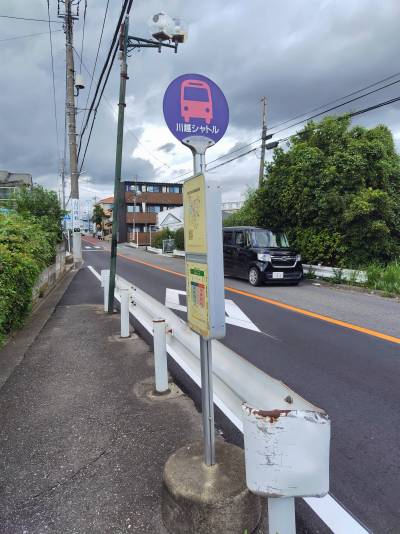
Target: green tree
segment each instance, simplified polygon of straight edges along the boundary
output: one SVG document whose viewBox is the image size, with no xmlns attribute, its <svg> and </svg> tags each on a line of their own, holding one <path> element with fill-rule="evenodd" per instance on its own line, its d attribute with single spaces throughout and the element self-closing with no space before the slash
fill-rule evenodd
<svg viewBox="0 0 400 534">
<path fill-rule="evenodd" d="M 253 189 L 248 189 L 245 201 L 241 209 L 234 212 L 228 216 L 223 220 L 223 226 L 252 226 L 256 225 L 257 219 L 257 209 L 256 205 L 257 201 L 257 191 Z"/>
<path fill-rule="evenodd" d="M 332 265 L 349 266 L 359 266 L 372 262 L 388 262 L 400 253 L 400 158 L 396 152 L 391 132 L 386 126 L 380 126 L 370 129 L 358 126 L 350 129 L 350 117 L 328 118 L 317 124 L 311 122 L 293 138 L 289 150 L 275 149 L 273 162 L 267 165 L 267 177 L 259 190 L 254 194 L 253 203 L 256 212 L 255 221 L 258 225 L 286 232 L 294 245 L 300 249 L 306 261 L 318 261 Z"/>
<path fill-rule="evenodd" d="M 183 228 L 178 228 L 175 232 L 174 236 L 175 244 L 176 249 L 184 251 L 185 250 L 184 237 L 184 228 L 182 227 Z"/>
<path fill-rule="evenodd" d="M 17 191 L 14 198 L 15 210 L 21 215 L 26 218 L 33 218 L 38 222 L 45 232 L 53 237 L 54 242 L 61 241 L 62 237 L 62 220 L 64 213 L 61 207 L 56 193 L 45 189 L 42 186 L 36 185 L 31 188 L 24 188 Z"/>
<path fill-rule="evenodd" d="M 97 204 L 96 204 L 93 209 L 92 221 L 97 226 L 95 227 L 99 227 L 103 230 L 103 226 L 104 218 L 106 218 L 106 215 L 101 205 Z"/>
</svg>

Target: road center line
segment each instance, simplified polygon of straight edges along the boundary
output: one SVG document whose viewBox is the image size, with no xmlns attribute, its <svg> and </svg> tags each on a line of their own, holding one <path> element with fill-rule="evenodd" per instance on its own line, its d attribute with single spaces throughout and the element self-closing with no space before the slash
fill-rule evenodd
<svg viewBox="0 0 400 534">
<path fill-rule="evenodd" d="M 400 344 L 400 338 L 350 323 L 333 318 L 294 306 L 272 299 L 253 294 L 245 291 L 236 289 L 228 286 L 224 286 L 226 291 L 244 296 L 284 309 L 306 316 L 316 319 L 361 333 L 372 336 L 376 338 L 398 344 Z M 184 278 L 185 278 L 185 274 L 141 260 L 135 259 L 120 253 L 117 255 L 131 262 L 141 264 L 145 266 Z"/>
</svg>

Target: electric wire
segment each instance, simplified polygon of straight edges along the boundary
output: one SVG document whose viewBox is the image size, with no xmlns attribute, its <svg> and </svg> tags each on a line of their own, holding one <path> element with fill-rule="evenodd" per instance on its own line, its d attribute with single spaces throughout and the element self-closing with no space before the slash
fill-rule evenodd
<svg viewBox="0 0 400 534">
<path fill-rule="evenodd" d="M 111 63 L 110 61 L 109 69 L 107 73 L 106 78 L 101 91 L 99 99 L 95 108 L 91 125 L 89 133 L 81 162 L 79 170 L 79 174 L 81 172 L 86 156 L 88 148 L 91 138 L 96 118 L 98 108 L 101 102 L 102 97 L 107 83 L 112 69 L 114 60 L 118 49 L 118 43 L 115 47 Z M 80 144 L 78 155 L 79 158 L 80 149 L 82 148 Z"/>
<path fill-rule="evenodd" d="M 168 169 L 172 169 L 168 164 L 164 162 L 148 149 L 133 132 L 129 129 L 127 129 L 125 134 L 131 135 L 136 141 L 149 155 L 160 163 L 164 166 L 170 168 Z M 115 108 L 105 95 L 103 93 L 103 99 L 113 112 Z M 87 73 L 92 80 L 92 75 L 89 70 L 88 68 L 82 60 L 82 64 Z M 74 50 L 79 60 L 79 55 L 76 49 L 74 47 Z"/>
<path fill-rule="evenodd" d="M 57 147 L 57 157 L 59 164 L 61 155 L 60 151 L 59 134 L 58 122 L 57 113 L 56 92 L 55 85 L 54 60 L 53 52 L 52 33 L 50 22 L 50 0 L 47 0 L 48 19 L 49 29 L 50 52 L 51 58 L 52 81 L 53 93 L 54 116 L 55 120 L 56 139 Z"/>
<path fill-rule="evenodd" d="M 84 10 L 83 23 L 82 34 L 81 47 L 81 51 L 80 55 L 82 59 L 83 56 L 84 45 L 85 35 L 86 15 L 87 11 L 87 0 L 85 0 Z M 81 74 L 82 64 L 82 60 L 80 63 L 80 72 Z"/>
<path fill-rule="evenodd" d="M 17 20 L 33 21 L 44 22 L 48 23 L 48 22 L 52 23 L 63 24 L 63 22 L 59 21 L 50 20 L 50 21 L 47 19 L 41 19 L 31 18 L 12 16 L 4 15 L 0 15 L 0 18 L 14 19 Z"/>
<path fill-rule="evenodd" d="M 90 76 L 91 79 L 89 89 L 86 100 L 85 107 L 90 113 L 90 108 L 88 108 L 88 104 L 91 92 L 94 76 L 97 65 L 99 53 L 102 41 L 103 34 L 109 6 L 109 0 L 107 2 L 104 16 L 98 45 L 96 54 L 95 61 L 92 74 Z M 86 114 L 86 110 L 82 119 L 80 136 L 82 137 L 84 131 L 83 126 L 85 120 Z M 83 57 L 81 52 L 80 61 L 80 65 L 82 66 Z"/>
<path fill-rule="evenodd" d="M 348 104 L 370 95 L 375 93 L 386 88 L 394 85 L 400 82 L 400 80 L 396 80 L 372 91 L 370 91 L 359 96 L 332 107 L 303 119 L 302 120 L 274 132 L 272 133 L 275 135 L 281 132 L 299 125 L 303 123 L 335 110 Z"/>
<path fill-rule="evenodd" d="M 352 117 L 358 116 L 363 114 L 380 108 L 394 103 L 400 101 L 400 96 L 393 98 L 368 107 L 341 115 L 339 118 Z M 247 152 L 211 168 L 208 168 L 207 164 L 207 170 L 210 171 L 236 160 L 256 150 L 261 147 L 257 147 Z M 282 142 L 290 139 L 299 134 L 296 133 L 294 134 L 278 140 L 276 142 Z"/>
<path fill-rule="evenodd" d="M 346 95 L 342 96 L 310 110 L 306 112 L 302 113 L 284 121 L 274 125 L 269 128 L 272 129 L 277 128 L 304 116 L 304 115 L 308 115 L 326 107 L 341 101 L 342 100 L 350 97 L 361 92 L 369 89 L 381 83 L 383 83 L 396 77 L 400 76 L 400 72 L 397 72 L 380 80 L 355 91 L 351 92 Z M 377 90 L 385 88 L 383 87 Z"/>
<path fill-rule="evenodd" d="M 352 92 L 318 107 L 270 127 L 268 131 L 270 134 L 273 129 L 288 123 L 298 118 L 318 110 L 361 92 L 369 89 L 394 78 L 400 75 L 400 72 L 386 77 L 365 87 Z M 325 110 L 320 113 L 308 117 L 297 123 L 271 133 L 275 135 L 317 117 L 360 99 L 380 91 L 396 84 L 400 82 L 400 80 L 396 80 L 374 90 L 342 103 L 329 109 Z M 238 148 L 216 158 L 208 163 L 210 164 L 227 157 L 236 152 L 238 152 L 251 145 L 260 141 L 262 136 L 246 145 Z"/>
<path fill-rule="evenodd" d="M 20 39 L 28 38 L 36 36 L 47 35 L 51 32 L 40 32 L 38 33 L 28 34 L 12 37 L 1 39 L 0 38 L 0 42 L 2 42 Z M 53 30 L 52 33 L 62 32 L 64 30 Z"/>
<path fill-rule="evenodd" d="M 90 106 L 90 110 L 86 117 L 85 122 L 81 130 L 80 137 L 78 152 L 78 156 L 79 156 L 82 144 L 83 136 L 88 126 L 91 114 L 93 111 L 97 96 L 100 90 L 100 86 L 108 67 L 108 63 L 113 55 L 112 63 L 115 57 L 115 52 L 114 48 L 116 44 L 118 45 L 117 39 L 122 20 L 127 9 L 131 6 L 133 0 L 124 0 L 124 2 L 113 36 L 107 56 L 106 61 L 105 61 L 97 83 L 95 93 Z"/>
</svg>

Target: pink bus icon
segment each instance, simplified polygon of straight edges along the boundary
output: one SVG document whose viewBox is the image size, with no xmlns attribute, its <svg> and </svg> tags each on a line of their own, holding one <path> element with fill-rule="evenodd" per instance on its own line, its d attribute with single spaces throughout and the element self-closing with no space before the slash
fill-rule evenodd
<svg viewBox="0 0 400 534">
<path fill-rule="evenodd" d="M 181 85 L 181 115 L 186 123 L 190 121 L 191 118 L 201 118 L 205 120 L 206 124 L 210 124 L 213 117 L 213 113 L 211 91 L 209 85 L 205 82 L 197 80 L 184 80 Z"/>
</svg>

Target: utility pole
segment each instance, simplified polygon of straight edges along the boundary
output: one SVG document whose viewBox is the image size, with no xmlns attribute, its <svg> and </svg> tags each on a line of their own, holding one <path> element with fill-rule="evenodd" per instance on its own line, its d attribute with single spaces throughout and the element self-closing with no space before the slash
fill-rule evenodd
<svg viewBox="0 0 400 534">
<path fill-rule="evenodd" d="M 116 155 L 114 191 L 114 196 L 111 249 L 109 289 L 108 306 L 108 313 L 113 313 L 114 305 L 114 298 L 118 234 L 119 220 L 122 203 L 122 196 L 124 193 L 121 181 L 124 123 L 124 114 L 126 105 L 125 101 L 126 89 L 126 82 L 128 78 L 127 71 L 127 58 L 128 40 L 129 18 L 127 15 L 124 22 L 121 27 L 120 38 L 120 79 L 119 102 Z"/>
<path fill-rule="evenodd" d="M 75 87 L 75 78 L 73 48 L 73 20 L 77 17 L 72 14 L 72 10 L 73 0 L 64 0 L 65 9 L 64 20 L 64 27 L 66 38 L 66 109 L 68 128 L 69 149 L 70 157 L 71 189 L 72 218 L 73 240 L 73 256 L 75 265 L 82 263 L 82 254 L 80 224 L 79 191 L 79 186 L 78 182 L 79 178 L 77 156 L 76 131 L 76 118 L 75 97 L 74 93 Z"/>
<path fill-rule="evenodd" d="M 265 162 L 266 140 L 267 129 L 266 118 L 266 98 L 265 96 L 261 98 L 262 108 L 262 135 L 261 156 L 260 160 L 259 179 L 259 187 L 261 187 L 264 175 L 265 169 Z"/>
</svg>

